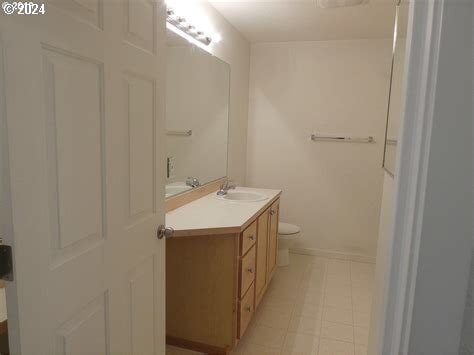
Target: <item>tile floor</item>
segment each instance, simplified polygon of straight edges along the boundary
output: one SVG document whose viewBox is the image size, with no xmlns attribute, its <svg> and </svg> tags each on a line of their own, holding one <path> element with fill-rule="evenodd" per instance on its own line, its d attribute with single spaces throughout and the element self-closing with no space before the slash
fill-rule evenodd
<svg viewBox="0 0 474 355">
<path fill-rule="evenodd" d="M 259 307 L 255 316 L 242 340 L 232 354 L 262 355 L 266 354 L 279 355 L 295 354 L 304 355 L 367 355 L 368 333 L 373 289 L 374 265 L 362 263 L 294 254 L 291 254 L 291 266 L 278 268 L 263 300 Z M 169 348 L 166 354 L 190 354 L 177 349 Z"/>
</svg>

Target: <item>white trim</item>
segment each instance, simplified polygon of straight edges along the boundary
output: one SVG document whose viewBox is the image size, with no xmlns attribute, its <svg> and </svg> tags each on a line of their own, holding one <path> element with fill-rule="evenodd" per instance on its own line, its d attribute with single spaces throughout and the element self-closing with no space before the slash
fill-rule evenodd
<svg viewBox="0 0 474 355">
<path fill-rule="evenodd" d="M 418 262 L 426 185 L 427 168 L 429 156 L 438 65 L 440 36 L 443 16 L 444 0 L 432 1 L 416 0 L 410 3 L 410 14 L 408 31 L 406 59 L 408 64 L 405 76 L 405 101 L 404 116 L 400 134 L 402 144 L 398 146 L 395 194 L 394 223 L 390 232 L 391 250 L 388 273 L 384 287 L 385 295 L 382 317 L 383 334 L 377 354 L 398 355 L 407 353 Z"/>
<path fill-rule="evenodd" d="M 312 248 L 305 248 L 293 247 L 289 249 L 291 253 L 323 257 L 332 259 L 347 260 L 356 262 L 369 263 L 375 264 L 375 257 L 360 254 L 340 252 L 338 251 L 325 250 Z"/>
</svg>

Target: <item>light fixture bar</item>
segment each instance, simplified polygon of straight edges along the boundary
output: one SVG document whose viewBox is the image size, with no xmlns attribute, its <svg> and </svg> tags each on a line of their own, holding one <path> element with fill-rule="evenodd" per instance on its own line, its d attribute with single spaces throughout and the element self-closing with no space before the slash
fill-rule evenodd
<svg viewBox="0 0 474 355">
<path fill-rule="evenodd" d="M 178 29 L 195 40 L 207 46 L 212 42 L 212 38 L 206 35 L 201 31 L 196 29 L 193 25 L 188 23 L 185 18 L 182 17 L 175 14 L 174 10 L 168 7 L 167 12 L 167 22 L 171 24 Z"/>
</svg>

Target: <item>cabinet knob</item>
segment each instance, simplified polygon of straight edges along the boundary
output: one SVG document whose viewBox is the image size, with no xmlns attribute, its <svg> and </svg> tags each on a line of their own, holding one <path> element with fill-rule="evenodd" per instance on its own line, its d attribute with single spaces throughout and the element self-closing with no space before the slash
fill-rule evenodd
<svg viewBox="0 0 474 355">
<path fill-rule="evenodd" d="M 246 270 L 250 273 L 253 273 L 254 272 L 253 268 L 249 268 Z"/>
<path fill-rule="evenodd" d="M 245 308 L 247 312 L 251 312 L 252 310 L 250 306 L 249 306 Z"/>
<path fill-rule="evenodd" d="M 253 241 L 254 239 L 255 241 L 255 236 L 254 235 L 250 235 L 249 238 L 249 239 Z"/>
<path fill-rule="evenodd" d="M 277 212 L 273 209 L 270 210 L 270 215 L 273 215 Z"/>
</svg>

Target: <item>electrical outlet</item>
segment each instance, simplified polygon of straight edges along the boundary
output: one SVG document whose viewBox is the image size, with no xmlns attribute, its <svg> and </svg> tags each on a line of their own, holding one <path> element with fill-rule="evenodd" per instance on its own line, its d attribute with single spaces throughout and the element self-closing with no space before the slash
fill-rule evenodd
<svg viewBox="0 0 474 355">
<path fill-rule="evenodd" d="M 168 157 L 167 160 L 167 175 L 168 179 L 176 177 L 175 176 L 175 157 Z"/>
</svg>

